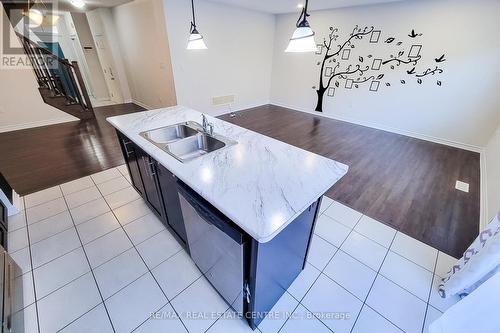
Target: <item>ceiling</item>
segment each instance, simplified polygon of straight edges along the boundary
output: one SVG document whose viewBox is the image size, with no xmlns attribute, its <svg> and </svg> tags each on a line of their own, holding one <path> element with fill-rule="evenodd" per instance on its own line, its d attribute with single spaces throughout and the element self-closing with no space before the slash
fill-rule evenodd
<svg viewBox="0 0 500 333">
<path fill-rule="evenodd" d="M 93 9 L 100 7 L 112 7 L 126 3 L 133 1 L 131 0 L 85 0 L 86 5 L 82 10 L 78 10 L 76 7 L 72 6 L 70 0 L 59 0 L 58 6 L 60 10 L 75 11 L 85 11 Z"/>
<path fill-rule="evenodd" d="M 242 7 L 259 11 L 275 14 L 298 12 L 299 10 L 297 7 L 298 4 L 305 3 L 305 0 L 210 0 L 208 1 Z M 309 10 L 320 10 L 354 6 L 375 4 L 402 1 L 404 0 L 310 0 L 309 5 Z"/>
</svg>

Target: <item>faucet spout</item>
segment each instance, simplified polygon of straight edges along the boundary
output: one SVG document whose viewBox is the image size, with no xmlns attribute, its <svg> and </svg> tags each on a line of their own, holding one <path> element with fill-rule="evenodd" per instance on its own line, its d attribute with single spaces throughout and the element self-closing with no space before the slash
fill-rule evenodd
<svg viewBox="0 0 500 333">
<path fill-rule="evenodd" d="M 203 131 L 206 133 L 210 135 L 213 135 L 213 123 L 210 123 L 204 114 L 202 114 L 202 123 Z"/>
</svg>

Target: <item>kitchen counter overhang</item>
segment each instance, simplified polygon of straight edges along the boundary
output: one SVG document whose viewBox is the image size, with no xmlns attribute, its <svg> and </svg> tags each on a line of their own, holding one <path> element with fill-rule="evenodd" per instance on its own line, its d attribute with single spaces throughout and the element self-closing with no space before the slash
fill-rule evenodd
<svg viewBox="0 0 500 333">
<path fill-rule="evenodd" d="M 226 216 L 259 243 L 266 243 L 276 236 L 347 173 L 348 166 L 343 164 L 216 118 L 207 116 L 214 126 L 214 132 L 237 142 L 232 145 L 185 163 L 179 161 L 141 136 L 141 132 L 165 126 L 191 121 L 201 123 L 202 113 L 182 106 L 166 108 L 106 118 L 108 122 L 161 164 Z"/>
</svg>

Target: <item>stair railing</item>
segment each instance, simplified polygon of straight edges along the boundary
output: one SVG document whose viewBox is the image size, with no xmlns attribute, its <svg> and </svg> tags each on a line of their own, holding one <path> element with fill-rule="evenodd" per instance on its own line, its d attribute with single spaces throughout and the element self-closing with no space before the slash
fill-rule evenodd
<svg viewBox="0 0 500 333">
<path fill-rule="evenodd" d="M 49 89 L 52 97 L 65 97 L 67 105 L 80 105 L 83 112 L 93 112 L 93 108 L 79 67 L 76 61 L 70 62 L 66 59 L 62 59 L 46 48 L 39 45 L 23 35 L 16 32 L 30 61 L 39 86 L 41 88 Z"/>
</svg>

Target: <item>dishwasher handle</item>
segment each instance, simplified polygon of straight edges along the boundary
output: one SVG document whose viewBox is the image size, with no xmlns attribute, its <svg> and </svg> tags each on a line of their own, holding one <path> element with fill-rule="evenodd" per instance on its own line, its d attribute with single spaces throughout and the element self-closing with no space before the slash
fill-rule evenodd
<svg viewBox="0 0 500 333">
<path fill-rule="evenodd" d="M 179 195 L 181 195 L 205 222 L 214 226 L 225 233 L 239 244 L 243 244 L 245 240 L 244 232 L 225 216 L 199 195 L 182 182 L 178 181 L 178 189 Z"/>
</svg>

